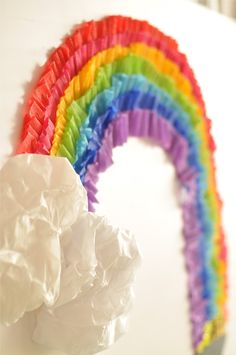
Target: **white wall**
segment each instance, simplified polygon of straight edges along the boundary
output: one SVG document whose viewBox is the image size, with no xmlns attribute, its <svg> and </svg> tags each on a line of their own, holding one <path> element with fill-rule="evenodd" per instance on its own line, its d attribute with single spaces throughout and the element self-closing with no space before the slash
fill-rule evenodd
<svg viewBox="0 0 236 355">
<path fill-rule="evenodd" d="M 51 48 L 59 45 L 63 37 L 76 23 L 110 14 L 118 13 L 146 19 L 179 41 L 181 49 L 187 54 L 201 86 L 206 102 L 209 115 L 213 120 L 215 137 L 218 144 L 217 159 L 219 187 L 225 203 L 224 219 L 230 254 L 229 266 L 230 276 L 230 313 L 229 330 L 224 355 L 235 355 L 236 344 L 234 333 L 236 326 L 236 276 L 236 225 L 235 210 L 236 182 L 235 157 L 236 146 L 235 133 L 235 116 L 236 49 L 234 45 L 236 37 L 236 27 L 234 23 L 220 16 L 188 2 L 147 0 L 140 2 L 133 0 L 122 1 L 118 0 L 40 0 L 0 0 L 0 48 L 1 52 L 0 81 L 0 166 L 4 160 L 4 156 L 10 154 L 21 122 L 21 110 L 25 94 L 31 87 L 32 77 L 37 77 L 37 66 L 44 63 L 48 52 Z M 99 199 L 101 203 L 98 210 L 107 214 L 115 223 L 129 227 L 135 232 L 142 248 L 145 259 L 137 281 L 137 299 L 133 314 L 130 333 L 106 354 L 165 355 L 191 355 L 186 292 L 186 276 L 181 253 L 182 241 L 180 234 L 181 220 L 174 191 L 175 187 L 173 169 L 165 160 L 163 153 L 158 149 L 131 140 L 125 148 L 115 151 L 115 165 L 101 177 Z M 16 328 L 0 330 L 0 353 L 4 355 L 49 354 L 46 350 L 34 346 L 28 338 L 27 330 L 31 320 L 26 318 Z M 145 163 L 141 170 L 140 159 Z"/>
</svg>

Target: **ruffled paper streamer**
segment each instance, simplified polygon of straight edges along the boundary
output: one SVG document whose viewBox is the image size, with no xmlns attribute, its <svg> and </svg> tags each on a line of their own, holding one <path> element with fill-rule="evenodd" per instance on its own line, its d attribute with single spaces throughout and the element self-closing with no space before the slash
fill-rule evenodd
<svg viewBox="0 0 236 355">
<path fill-rule="evenodd" d="M 142 68 L 142 63 L 138 63 L 138 58 L 145 60 L 147 64 L 152 65 L 152 70 L 158 78 L 158 84 L 163 83 L 167 89 L 169 87 L 174 87 L 174 91 L 180 91 L 189 100 L 185 100 L 193 103 L 200 114 L 201 114 L 201 110 L 198 106 L 196 100 L 192 94 L 191 90 L 191 86 L 186 78 L 181 73 L 177 65 L 166 59 L 162 52 L 158 51 L 154 48 L 151 48 L 139 43 L 131 44 L 129 48 L 117 46 L 111 48 L 106 51 L 100 52 L 89 61 L 78 74 L 71 81 L 63 96 L 57 109 L 57 116 L 55 130 L 55 134 L 51 151 L 52 154 L 56 154 L 59 140 L 60 143 L 60 137 L 63 133 L 63 126 L 64 118 L 66 118 L 66 111 L 72 102 L 80 97 L 92 87 L 94 96 L 96 92 L 94 89 L 98 86 L 94 82 L 95 76 L 99 75 L 103 80 L 102 85 L 106 87 L 110 81 L 109 78 L 115 72 L 126 72 L 130 74 L 136 73 L 138 70 L 141 71 L 151 78 L 153 77 L 149 74 L 151 70 L 149 69 L 146 74 L 145 68 Z M 110 71 L 105 70 L 105 73 L 99 73 L 103 66 L 109 67 Z M 134 57 L 131 63 L 125 61 L 122 68 L 121 62 L 126 59 Z M 112 69 L 108 66 L 112 64 Z M 140 54 L 141 58 L 138 57 Z"/>
<path fill-rule="evenodd" d="M 101 51 L 118 44 L 125 46 L 137 42 L 143 43 L 151 46 L 157 48 L 164 53 L 167 58 L 177 64 L 181 72 L 188 78 L 192 85 L 194 94 L 205 112 L 204 104 L 200 90 L 193 73 L 187 62 L 186 57 L 178 51 L 177 45 L 175 41 L 147 23 L 143 21 L 139 21 L 119 16 L 109 17 L 99 22 L 92 22 L 84 24 L 77 29 L 72 36 L 67 38 L 63 44 L 52 54 L 45 66 L 37 87 L 35 89 L 29 102 L 29 107 L 25 115 L 25 119 L 24 129 L 22 133 L 22 144 L 18 147 L 18 152 L 31 152 L 38 137 L 38 133 L 42 132 L 42 124 L 45 129 L 49 130 L 55 121 L 55 110 L 60 97 L 73 77 L 91 57 Z M 39 131 L 35 130 L 37 125 Z"/>
<path fill-rule="evenodd" d="M 196 244 L 196 239 L 201 233 L 202 227 L 197 214 L 196 198 L 197 188 L 196 177 L 197 179 L 197 170 L 190 166 L 188 161 L 189 151 L 188 145 L 186 141 L 175 129 L 170 123 L 154 112 L 149 110 L 135 109 L 131 111 L 122 112 L 109 124 L 104 137 L 101 143 L 97 142 L 98 150 L 94 162 L 87 166 L 87 173 L 84 179 L 84 185 L 87 190 L 91 209 L 93 208 L 92 202 L 96 201 L 95 195 L 96 191 L 96 183 L 100 172 L 106 170 L 112 162 L 112 150 L 113 148 L 126 142 L 129 136 L 146 138 L 150 138 L 164 149 L 173 163 L 176 169 L 176 173 L 181 184 L 186 189 L 184 194 L 185 198 L 183 202 L 183 211 L 184 227 L 183 231 L 186 242 L 185 255 L 189 278 L 189 285 L 191 312 L 191 318 L 193 326 L 193 337 L 194 345 L 197 346 L 202 337 L 204 323 L 207 321 L 206 311 L 207 307 L 207 301 L 202 299 L 203 289 L 203 284 L 201 279 L 202 261 L 199 250 L 199 239 Z M 97 146 L 94 140 L 100 138 L 95 127 L 93 138 L 93 147 Z M 206 279 L 204 287 L 207 283 Z"/>
<path fill-rule="evenodd" d="M 130 84 L 126 81 L 122 83 L 122 77 L 115 82 L 116 87 L 112 81 L 113 74 L 120 73 L 127 74 L 129 79 L 130 75 L 139 74 L 145 76 L 149 81 L 170 95 L 170 97 L 178 103 L 181 108 L 190 116 L 192 124 L 194 124 L 196 131 L 203 132 L 203 123 L 196 111 L 196 107 L 191 104 L 181 92 L 177 91 L 171 79 L 167 76 L 157 72 L 153 66 L 143 59 L 131 55 L 116 61 L 111 64 L 101 67 L 97 73 L 96 79 L 93 86 L 80 99 L 73 101 L 66 111 L 67 115 L 60 120 L 62 121 L 57 124 L 60 125 L 60 133 L 57 133 L 57 128 L 55 131 L 55 138 L 56 140 L 57 134 L 62 135 L 62 140 L 67 138 L 67 129 L 70 130 L 70 124 L 79 127 L 83 122 L 86 116 L 86 112 L 87 108 L 93 99 L 101 92 L 111 86 L 113 87 L 114 95 L 127 91 L 138 84 L 140 85 L 135 87 L 145 91 L 145 84 L 141 77 L 139 84 L 136 79 L 136 84 L 130 77 Z M 160 94 L 160 102 L 164 96 Z M 71 122 L 72 117 L 76 121 L 77 122 Z M 204 144 L 204 140 L 200 143 Z M 125 75 L 124 79 L 128 78 Z"/>
</svg>

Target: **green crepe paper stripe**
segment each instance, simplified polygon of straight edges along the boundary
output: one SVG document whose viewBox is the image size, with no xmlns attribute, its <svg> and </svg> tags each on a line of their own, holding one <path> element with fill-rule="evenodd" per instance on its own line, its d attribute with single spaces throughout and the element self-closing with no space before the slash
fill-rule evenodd
<svg viewBox="0 0 236 355">
<path fill-rule="evenodd" d="M 85 94 L 78 99 L 73 101 L 67 109 L 66 121 L 67 121 L 62 139 L 59 148 L 58 155 L 66 156 L 73 164 L 76 158 L 76 148 L 77 142 L 80 137 L 80 127 L 84 122 L 88 114 L 87 111 L 94 98 L 100 93 L 106 89 L 111 88 L 112 82 L 112 77 L 114 74 L 123 73 L 128 75 L 137 74 L 145 76 L 149 81 L 167 93 L 181 108 L 190 118 L 191 125 L 195 128 L 193 132 L 197 134 L 197 127 L 201 127 L 203 124 L 203 117 L 197 113 L 197 106 L 189 102 L 189 99 L 182 93 L 178 90 L 173 79 L 170 77 L 157 71 L 151 63 L 144 59 L 132 54 L 130 54 L 125 57 L 100 67 L 96 72 L 94 84 Z M 202 146 L 200 152 L 200 158 L 203 164 L 203 166 L 208 164 L 210 153 L 206 146 L 206 141 L 199 139 Z M 206 197 L 211 205 L 213 204 L 210 194 L 206 192 Z M 212 212 L 212 218 L 216 214 Z M 198 135 L 200 138 L 200 134 L 198 131 Z"/>
<path fill-rule="evenodd" d="M 70 155 L 69 160 L 74 161 L 76 153 L 76 142 L 79 138 L 79 128 L 84 122 L 88 114 L 87 110 L 92 101 L 98 94 L 112 86 L 112 77 L 114 74 L 123 73 L 128 75 L 137 74 L 145 76 L 150 82 L 159 87 L 169 95 L 181 108 L 190 118 L 190 123 L 195 127 L 195 131 L 197 134 L 197 127 L 205 129 L 203 126 L 203 117 L 197 113 L 197 106 L 189 102 L 189 99 L 182 93 L 178 90 L 173 79 L 170 77 L 157 71 L 154 66 L 144 59 L 134 55 L 130 54 L 125 57 L 117 60 L 112 63 L 100 67 L 95 74 L 95 80 L 93 86 L 82 96 L 78 99 L 73 101 L 68 107 L 66 111 L 66 124 L 62 139 L 59 145 L 59 156 L 62 153 L 60 147 L 61 145 L 65 145 L 69 150 Z M 206 155 L 208 150 L 206 146 L 205 149 L 200 152 L 202 157 Z M 204 140 L 201 140 L 202 145 L 206 143 Z M 71 141 L 67 139 L 71 136 Z M 204 160 L 208 158 L 209 157 L 205 157 Z"/>
<path fill-rule="evenodd" d="M 201 135 L 197 129 L 198 127 L 206 131 L 205 127 L 202 127 L 204 118 L 197 113 L 197 106 L 189 102 L 189 99 L 182 93 L 178 89 L 175 84 L 175 81 L 170 77 L 157 71 L 151 63 L 144 59 L 132 54 L 130 54 L 125 57 L 117 60 L 109 64 L 102 66 L 96 71 L 94 85 L 82 96 L 78 99 L 73 101 L 66 111 L 66 124 L 63 136 L 59 146 L 58 155 L 66 156 L 73 164 L 76 158 L 76 150 L 77 142 L 80 137 L 80 128 L 88 115 L 88 110 L 91 103 L 97 95 L 106 89 L 111 88 L 112 84 L 112 77 L 114 74 L 123 73 L 128 75 L 137 74 L 145 76 L 150 82 L 159 87 L 171 97 L 189 117 L 191 124 L 194 128 L 194 132 L 199 138 Z M 210 156 L 210 152 L 207 147 L 204 139 L 198 139 L 202 146 L 199 153 L 203 166 L 208 164 Z M 211 200 L 211 197 L 208 193 L 208 199 Z"/>
</svg>

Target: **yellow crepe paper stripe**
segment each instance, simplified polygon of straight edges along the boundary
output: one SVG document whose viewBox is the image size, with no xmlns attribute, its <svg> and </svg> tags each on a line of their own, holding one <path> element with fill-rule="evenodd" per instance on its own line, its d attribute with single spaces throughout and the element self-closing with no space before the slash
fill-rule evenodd
<svg viewBox="0 0 236 355">
<path fill-rule="evenodd" d="M 83 67 L 77 76 L 74 77 L 70 82 L 65 92 L 64 96 L 61 97 L 56 114 L 56 120 L 54 137 L 50 153 L 52 155 L 56 155 L 66 122 L 66 110 L 72 102 L 82 96 L 92 85 L 94 81 L 96 73 L 100 66 L 112 63 L 114 61 L 130 54 L 134 54 L 144 58 L 148 61 L 160 72 L 169 76 L 175 83 L 177 88 L 196 106 L 198 114 L 202 115 L 202 110 L 192 92 L 192 87 L 189 81 L 181 72 L 176 63 L 166 58 L 165 54 L 156 48 L 150 47 L 142 43 L 134 43 L 127 47 L 123 47 L 119 45 L 110 48 L 100 52 L 90 59 Z"/>
</svg>

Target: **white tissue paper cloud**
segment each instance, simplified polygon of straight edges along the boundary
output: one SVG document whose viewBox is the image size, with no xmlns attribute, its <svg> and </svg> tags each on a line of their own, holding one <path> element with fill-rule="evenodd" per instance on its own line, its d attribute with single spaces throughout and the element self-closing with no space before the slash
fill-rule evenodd
<svg viewBox="0 0 236 355">
<path fill-rule="evenodd" d="M 7 325 L 17 322 L 26 312 L 34 311 L 36 318 L 36 325 L 32 332 L 34 341 L 52 348 L 65 352 L 69 355 L 90 355 L 109 347 L 118 337 L 126 331 L 128 314 L 133 301 L 133 291 L 132 287 L 136 270 L 140 262 L 140 254 L 134 238 L 130 232 L 121 230 L 110 225 L 106 219 L 88 211 L 86 192 L 78 176 L 65 158 L 25 154 L 10 158 L 0 172 L 1 213 L 0 222 L 0 322 Z"/>
</svg>

